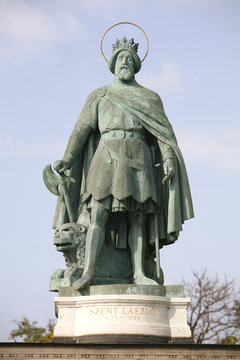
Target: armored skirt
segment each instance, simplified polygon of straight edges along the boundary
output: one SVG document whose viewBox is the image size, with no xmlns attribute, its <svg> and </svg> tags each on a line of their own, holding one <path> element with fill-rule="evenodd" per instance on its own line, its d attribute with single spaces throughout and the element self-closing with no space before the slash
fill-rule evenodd
<svg viewBox="0 0 240 360">
<path fill-rule="evenodd" d="M 123 130 L 117 130 L 102 134 L 100 142 L 92 160 L 87 179 L 87 190 L 91 197 L 87 207 L 92 207 L 97 202 L 112 212 L 131 211 L 145 213 L 151 213 L 156 211 L 156 205 L 159 205 L 157 199 L 156 186 L 151 151 L 142 134 L 139 132 L 134 132 Z"/>
</svg>

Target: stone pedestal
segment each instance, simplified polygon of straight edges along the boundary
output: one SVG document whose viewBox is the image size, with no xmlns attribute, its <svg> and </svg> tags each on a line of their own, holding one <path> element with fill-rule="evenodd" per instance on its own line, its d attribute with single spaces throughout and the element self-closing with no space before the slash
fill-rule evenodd
<svg viewBox="0 0 240 360">
<path fill-rule="evenodd" d="M 202 344 L 161 344 L 151 345 L 147 344 L 143 345 L 108 345 L 86 344 L 46 343 L 19 343 L 13 342 L 11 343 L 0 343 L 0 358 L 6 360 L 23 360 L 28 359 L 39 360 L 45 359 L 58 360 L 60 359 L 65 360 L 69 359 L 84 360 L 174 360 L 172 359 L 181 360 L 240 360 L 240 345 L 224 345 Z"/>
<path fill-rule="evenodd" d="M 0 359 L 9 360 L 23 360 L 27 359 L 40 360 L 40 359 L 57 360 L 61 359 L 64 360 L 73 359 L 80 360 L 174 360 L 172 359 L 181 360 L 240 360 L 240 345 L 234 345 L 186 344 L 163 344 L 151 345 L 147 344 L 143 345 L 112 345 L 80 344 L 53 343 L 49 344 L 43 343 L 19 343 L 13 342 L 11 343 L 0 343 Z"/>
<path fill-rule="evenodd" d="M 64 341 L 84 343 L 93 342 L 102 343 L 142 343 L 168 342 L 174 340 L 186 340 L 191 338 L 191 333 L 186 321 L 187 317 L 186 313 L 187 307 L 190 302 L 190 298 L 160 296 L 156 294 L 158 286 L 153 286 L 156 295 L 148 295 L 142 286 L 134 286 L 121 285 L 113 287 L 119 294 L 112 294 L 108 286 L 101 287 L 105 295 L 69 296 L 60 296 L 55 298 L 55 304 L 58 321 L 54 331 L 54 337 L 55 341 Z M 152 289 L 147 286 L 148 292 Z M 96 289 L 91 292 L 97 292 Z"/>
</svg>

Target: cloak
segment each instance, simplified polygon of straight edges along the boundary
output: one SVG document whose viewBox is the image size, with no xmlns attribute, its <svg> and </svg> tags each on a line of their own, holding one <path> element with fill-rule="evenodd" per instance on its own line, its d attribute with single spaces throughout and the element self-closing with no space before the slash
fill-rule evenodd
<svg viewBox="0 0 240 360">
<path fill-rule="evenodd" d="M 83 122 L 88 122 L 93 131 L 89 135 L 87 141 L 77 157 L 71 169 L 68 174 L 75 179 L 75 183 L 69 183 L 69 192 L 73 208 L 75 209 L 76 221 L 88 226 L 90 219 L 90 215 L 86 210 L 84 204 L 89 197 L 86 188 L 86 180 L 92 158 L 97 147 L 100 138 L 100 134 L 97 126 L 98 106 L 102 98 L 106 97 L 113 102 L 122 107 L 128 112 L 136 116 L 139 121 L 150 135 L 154 154 L 154 162 L 161 165 L 155 168 L 158 194 L 161 206 L 160 211 L 156 214 L 150 214 L 148 221 L 148 242 L 153 245 L 155 236 L 153 233 L 153 217 L 158 216 L 158 229 L 159 243 L 160 247 L 174 243 L 177 239 L 183 223 L 194 216 L 188 178 L 184 161 L 171 125 L 164 111 L 162 102 L 160 98 L 156 93 L 141 86 L 132 86 L 126 89 L 122 90 L 109 85 L 96 90 L 89 96 L 77 122 L 76 127 Z M 162 142 L 168 145 L 173 149 L 175 165 L 175 173 L 171 180 L 166 184 L 162 185 L 163 173 L 161 147 Z M 60 196 L 58 201 L 54 219 L 53 227 L 57 228 L 64 223 L 69 221 L 67 214 L 63 195 L 60 190 Z"/>
</svg>

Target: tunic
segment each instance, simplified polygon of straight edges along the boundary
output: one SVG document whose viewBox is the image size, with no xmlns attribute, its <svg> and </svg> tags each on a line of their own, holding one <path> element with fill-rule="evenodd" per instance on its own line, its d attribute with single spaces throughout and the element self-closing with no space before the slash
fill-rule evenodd
<svg viewBox="0 0 240 360">
<path fill-rule="evenodd" d="M 87 191 L 92 197 L 95 200 L 102 203 L 102 205 L 111 211 L 130 211 L 153 212 L 155 208 L 152 202 L 158 203 L 156 189 L 156 181 L 154 175 L 153 162 L 150 148 L 146 141 L 146 131 L 135 115 L 129 113 L 123 108 L 105 97 L 99 102 L 98 113 L 98 126 L 101 136 L 99 144 L 92 160 L 87 179 Z M 134 204 L 133 200 L 138 203 Z M 107 113 L 104 109 L 108 109 Z"/>
<path fill-rule="evenodd" d="M 72 166 L 69 175 L 75 179 L 75 183 L 71 183 L 72 205 L 75 209 L 77 220 L 84 214 L 84 204 L 90 207 L 97 201 L 111 211 L 138 211 L 150 213 L 149 218 L 157 217 L 158 233 L 160 241 L 160 246 L 172 244 L 176 240 L 184 222 L 194 216 L 190 191 L 185 164 L 173 130 L 164 111 L 161 99 L 155 92 L 140 86 L 131 86 L 121 89 L 110 85 L 96 90 L 89 96 L 70 137 L 63 159 Z M 68 221 L 64 198 L 61 194 L 58 200 L 54 221 L 54 228 L 58 228 L 62 223 Z M 169 158 L 174 161 L 175 172 L 171 180 L 162 185 L 164 162 Z M 159 167 L 153 169 L 153 162 L 160 163 Z M 150 157 L 153 149 L 154 160 Z M 150 233 L 149 242 L 153 238 Z M 100 142 L 97 140 L 100 133 Z"/>
</svg>

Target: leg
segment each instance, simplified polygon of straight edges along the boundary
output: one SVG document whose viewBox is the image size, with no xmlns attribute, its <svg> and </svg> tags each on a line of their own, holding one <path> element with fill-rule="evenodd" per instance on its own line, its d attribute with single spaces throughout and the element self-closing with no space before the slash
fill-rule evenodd
<svg viewBox="0 0 240 360">
<path fill-rule="evenodd" d="M 85 262 L 84 270 L 82 275 L 80 279 L 74 282 L 73 287 L 78 290 L 84 287 L 88 286 L 94 274 L 95 265 L 105 240 L 105 226 L 109 216 L 109 212 L 105 208 L 100 205 L 97 205 L 92 208 L 91 213 L 91 220 L 89 228 L 86 237 Z"/>
<path fill-rule="evenodd" d="M 141 285 L 158 285 L 158 283 L 151 279 L 146 277 L 143 270 L 144 266 L 145 253 L 146 239 L 145 222 L 146 216 L 143 214 L 139 214 L 129 213 L 130 228 L 129 239 L 129 244 L 131 255 L 133 271 L 134 283 Z"/>
</svg>

